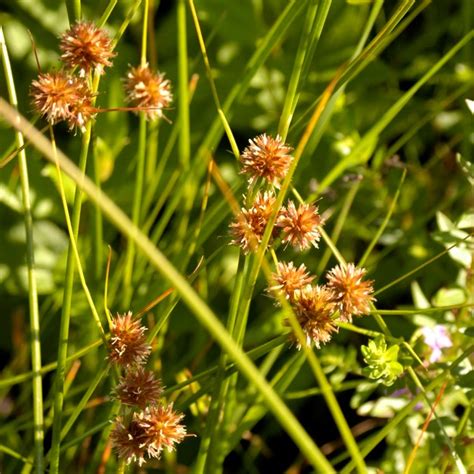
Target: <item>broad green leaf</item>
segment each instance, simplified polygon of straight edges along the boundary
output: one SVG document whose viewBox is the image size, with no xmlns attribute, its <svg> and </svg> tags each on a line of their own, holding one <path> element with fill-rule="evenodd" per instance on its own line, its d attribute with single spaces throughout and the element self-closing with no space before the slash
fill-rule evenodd
<svg viewBox="0 0 474 474">
<path fill-rule="evenodd" d="M 463 289 L 459 288 L 442 288 L 434 295 L 433 302 L 434 306 L 447 306 L 463 304 L 467 301 L 467 297 L 466 293 Z"/>
</svg>

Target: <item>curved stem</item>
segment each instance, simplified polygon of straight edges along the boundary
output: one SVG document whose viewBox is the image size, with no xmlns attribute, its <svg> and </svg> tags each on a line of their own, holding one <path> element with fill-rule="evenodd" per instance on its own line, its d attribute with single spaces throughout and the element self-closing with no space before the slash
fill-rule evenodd
<svg viewBox="0 0 474 474">
<path fill-rule="evenodd" d="M 115 204 L 58 149 L 58 159 L 62 170 L 72 178 L 76 183 L 88 196 L 91 201 L 98 204 L 106 217 L 128 238 L 133 241 L 161 275 L 174 287 L 196 318 L 198 322 L 204 326 L 216 341 L 226 352 L 249 382 L 253 384 L 259 392 L 267 406 L 281 425 L 294 441 L 316 471 L 328 473 L 333 473 L 334 469 L 324 456 L 293 414 L 265 379 L 250 359 L 228 333 L 212 310 L 206 304 L 181 274 L 160 251 L 130 220 L 119 207 Z M 54 153 L 50 142 L 43 136 L 0 97 L 0 114 L 13 126 L 21 131 L 48 160 L 54 162 Z"/>
</svg>

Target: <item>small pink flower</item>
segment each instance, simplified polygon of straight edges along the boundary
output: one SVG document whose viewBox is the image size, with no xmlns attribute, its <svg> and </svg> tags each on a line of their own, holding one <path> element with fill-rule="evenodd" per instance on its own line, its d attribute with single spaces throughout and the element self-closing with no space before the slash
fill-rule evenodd
<svg viewBox="0 0 474 474">
<path fill-rule="evenodd" d="M 424 339 L 424 343 L 431 348 L 432 351 L 429 360 L 430 364 L 436 362 L 441 358 L 442 353 L 441 349 L 452 347 L 452 342 L 449 336 L 449 334 L 445 326 L 441 325 L 436 325 L 433 327 L 423 327 L 421 330 Z"/>
</svg>

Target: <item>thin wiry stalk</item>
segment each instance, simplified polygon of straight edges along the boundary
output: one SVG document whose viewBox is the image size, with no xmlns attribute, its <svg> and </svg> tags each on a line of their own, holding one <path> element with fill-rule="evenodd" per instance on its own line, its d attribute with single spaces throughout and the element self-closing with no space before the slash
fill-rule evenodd
<svg viewBox="0 0 474 474">
<path fill-rule="evenodd" d="M 323 191 L 330 185 L 349 167 L 358 164 L 364 164 L 370 157 L 375 144 L 380 134 L 402 109 L 408 104 L 411 99 L 426 82 L 435 74 L 455 55 L 474 38 L 474 30 L 467 34 L 455 45 L 437 62 L 406 92 L 395 102 L 371 128 L 354 148 L 350 154 L 332 168 L 322 181 L 318 189 L 319 193 Z"/>
<path fill-rule="evenodd" d="M 358 264 L 359 267 L 363 267 L 373 249 L 382 235 L 386 227 L 387 226 L 394 211 L 406 176 L 406 169 L 404 169 L 401 176 L 396 192 L 393 198 L 387 213 L 384 219 L 366 249 Z"/>
<path fill-rule="evenodd" d="M 102 275 L 104 258 L 103 251 L 103 221 L 102 214 L 96 205 L 94 208 L 94 237 L 93 244 L 94 266 L 94 273 L 95 281 L 98 283 Z M 97 187 L 101 187 L 99 164 L 99 159 L 95 139 L 92 143 L 93 157 L 93 171 L 94 181 Z"/>
<path fill-rule="evenodd" d="M 360 186 L 361 181 L 356 181 L 358 182 L 354 183 L 347 194 L 343 204 L 342 209 L 338 212 L 337 219 L 330 237 L 331 241 L 336 245 L 341 232 L 348 215 L 350 209 Z M 331 256 L 331 247 L 327 246 L 319 262 L 316 272 L 317 275 L 321 274 L 324 270 Z"/>
<path fill-rule="evenodd" d="M 326 0 L 323 2 L 316 0 L 311 0 L 308 4 L 305 21 L 296 56 L 286 95 L 282 113 L 280 117 L 278 132 L 285 142 L 292 119 L 294 111 L 297 105 L 298 89 L 306 57 L 310 49 L 315 48 L 319 40 L 322 29 L 322 25 L 324 25 L 332 0 Z M 315 28 L 316 21 L 321 24 L 321 28 Z M 318 20 L 315 19 L 318 12 Z"/>
<path fill-rule="evenodd" d="M 109 3 L 104 11 L 104 12 L 97 23 L 98 27 L 103 27 L 106 23 L 109 17 L 112 13 L 116 5 L 118 0 L 110 0 Z"/>
<path fill-rule="evenodd" d="M 52 432 L 52 439 L 50 465 L 50 473 L 55 474 L 59 473 L 59 463 L 60 447 L 61 441 L 60 436 L 64 398 L 64 382 L 67 356 L 71 310 L 75 267 L 75 255 L 71 242 L 68 247 L 64 285 L 64 289 L 59 330 L 59 336 L 54 398 L 54 414 Z M 76 243 L 78 239 L 83 197 L 83 193 L 79 186 L 76 186 L 74 198 L 73 209 L 71 218 L 72 224 L 73 238 Z M 82 137 L 82 141 L 79 162 L 79 168 L 82 176 L 85 176 L 92 130 L 92 123 L 90 120 L 86 125 L 86 130 Z M 99 82 L 99 75 L 94 78 L 93 91 L 97 90 Z"/>
<path fill-rule="evenodd" d="M 212 76 L 212 72 L 208 56 L 197 13 L 193 0 L 188 0 L 189 5 L 192 15 L 204 63 L 206 72 L 211 88 L 212 95 L 217 109 L 218 115 L 222 122 L 223 127 L 227 135 L 235 157 L 238 159 L 240 154 L 224 111 L 219 98 L 214 80 Z"/>
<path fill-rule="evenodd" d="M 141 208 L 144 178 L 146 147 L 147 125 L 146 117 L 143 111 L 139 118 L 139 136 L 138 141 L 136 177 L 135 181 L 132 214 L 132 221 L 134 225 L 139 226 L 141 221 Z M 135 244 L 130 240 L 127 245 L 124 267 L 124 277 L 123 282 L 124 294 L 122 304 L 125 308 L 130 306 L 133 291 L 132 284 L 132 280 L 135 258 Z"/>
<path fill-rule="evenodd" d="M 401 282 L 401 281 L 405 280 L 419 271 L 424 268 L 428 266 L 432 263 L 448 253 L 449 251 L 458 246 L 461 242 L 466 240 L 472 236 L 470 234 L 460 241 L 454 244 L 445 249 L 424 262 L 408 272 L 402 275 L 386 285 L 379 289 L 375 291 L 374 296 L 378 295 Z"/>
<path fill-rule="evenodd" d="M 396 426 L 400 424 L 403 419 L 413 413 L 413 409 L 421 400 L 424 396 L 424 394 L 420 392 L 386 424 L 376 433 L 370 437 L 367 441 L 364 441 L 361 451 L 364 457 L 368 455 L 388 434 L 394 430 Z M 434 391 L 438 387 L 444 383 L 449 375 L 465 358 L 470 356 L 474 349 L 474 345 L 471 345 L 446 369 L 439 375 L 435 378 L 425 387 L 425 391 L 429 393 Z M 341 471 L 341 474 L 348 474 L 353 471 L 354 465 L 351 460 Z"/>
<path fill-rule="evenodd" d="M 58 163 L 56 162 L 57 171 L 60 195 L 66 220 L 66 223 L 70 239 L 70 243 L 75 257 L 75 263 L 85 295 L 93 316 L 94 320 L 101 335 L 103 343 L 106 344 L 105 332 L 102 326 L 98 312 L 96 308 L 91 294 L 88 288 L 85 278 L 76 241 L 73 230 L 70 216 L 67 204 L 61 170 L 60 169 Z M 56 143 L 52 127 L 50 128 L 51 142 L 56 151 Z"/>
<path fill-rule="evenodd" d="M 139 118 L 139 128 L 136 173 L 132 212 L 132 221 L 136 227 L 141 224 L 143 190 L 146 154 L 147 130 L 147 122 L 145 112 L 141 112 Z M 132 296 L 132 280 L 135 256 L 135 246 L 133 242 L 129 241 L 127 247 L 124 268 L 124 279 L 123 281 L 124 293 L 122 305 L 129 308 Z M 141 47 L 141 67 L 145 67 L 147 63 L 147 39 L 148 17 L 148 0 L 145 0 L 143 7 L 142 40 Z"/>
<path fill-rule="evenodd" d="M 300 324 L 298 321 L 293 309 L 287 299 L 280 293 L 278 297 L 279 302 L 288 318 L 295 335 L 300 342 L 304 354 L 309 364 L 321 390 L 321 392 L 338 429 L 358 472 L 363 473 L 367 472 L 367 467 L 345 417 L 340 407 L 331 385 L 328 380 L 319 361 L 318 357 L 314 350 L 306 343 L 306 339 Z M 272 277 L 270 268 L 265 258 L 262 262 L 262 268 L 269 283 Z M 334 246 L 332 250 L 336 250 Z"/>
<path fill-rule="evenodd" d="M 178 3 L 177 14 L 177 32 L 178 54 L 178 84 L 180 96 L 178 105 L 179 109 L 179 156 L 182 170 L 187 173 L 190 169 L 190 131 L 189 110 L 188 87 L 188 71 L 186 17 L 186 6 L 184 1 L 180 0 Z M 196 193 L 198 188 L 198 181 L 191 173 L 183 184 L 183 191 L 180 197 L 182 204 L 182 211 L 180 220 L 177 226 L 176 234 L 178 237 L 173 248 L 173 252 L 178 256 L 183 255 L 183 248 Z M 184 272 L 187 258 L 183 258 L 179 268 Z M 164 333 L 161 335 L 163 341 Z"/>
<path fill-rule="evenodd" d="M 30 318 L 30 346 L 33 375 L 32 379 L 33 401 L 35 461 L 35 471 L 41 474 L 44 470 L 44 450 L 43 443 L 44 437 L 43 402 L 41 348 L 39 313 L 37 286 L 35 267 L 33 220 L 26 154 L 24 148 L 24 139 L 21 131 L 16 131 L 16 143 L 20 151 L 18 155 L 26 238 L 26 257 L 28 281 L 28 295 Z M 3 66 L 10 102 L 14 108 L 18 108 L 18 103 L 12 70 L 2 26 L 0 26 L 0 44 Z"/>
<path fill-rule="evenodd" d="M 216 385 L 212 395 L 211 403 L 204 433 L 201 439 L 200 448 L 196 462 L 194 472 L 196 474 L 207 472 L 205 469 L 212 443 L 212 441 L 217 442 L 216 437 L 216 433 L 222 432 L 218 422 L 218 418 L 225 403 L 229 383 L 229 379 L 225 375 L 228 358 L 223 350 L 220 360 L 216 377 Z M 245 270 L 245 260 L 239 255 L 235 281 L 232 293 L 228 318 L 227 323 L 227 330 L 232 334 L 235 323 Z"/>
<path fill-rule="evenodd" d="M 66 0 L 66 4 L 68 15 L 70 25 L 72 25 L 75 21 L 79 21 L 81 18 L 81 0 Z"/>
</svg>

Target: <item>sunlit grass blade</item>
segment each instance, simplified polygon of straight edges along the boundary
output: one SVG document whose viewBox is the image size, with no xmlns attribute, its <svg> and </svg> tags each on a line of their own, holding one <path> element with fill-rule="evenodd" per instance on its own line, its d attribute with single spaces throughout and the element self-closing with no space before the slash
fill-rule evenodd
<svg viewBox="0 0 474 474">
<path fill-rule="evenodd" d="M 363 267 L 367 259 L 375 246 L 382 235 L 388 224 L 395 209 L 397 201 L 401 191 L 402 186 L 406 176 L 406 169 L 404 169 L 401 176 L 400 181 L 394 196 L 391 203 L 389 207 L 386 215 L 380 226 L 369 244 L 366 249 L 358 264 L 359 267 Z"/>
<path fill-rule="evenodd" d="M 269 408 L 281 425 L 289 434 L 315 469 L 322 469 L 326 472 L 333 472 L 333 469 L 292 413 L 276 394 L 251 361 L 229 335 L 218 319 L 210 309 L 200 298 L 179 272 L 175 269 L 161 252 L 131 222 L 128 217 L 75 166 L 63 153 L 58 150 L 58 159 L 62 170 L 72 178 L 80 189 L 87 194 L 90 200 L 98 204 L 107 218 L 127 237 L 134 240 L 135 244 L 153 264 L 158 272 L 164 276 L 176 289 L 197 319 L 209 332 L 227 353 L 239 368 L 241 372 L 259 391 Z M 43 136 L 0 97 L 0 114 L 13 126 L 21 131 L 48 160 L 54 161 L 54 151 L 48 140 Z"/>
<path fill-rule="evenodd" d="M 18 130 L 16 134 L 16 141 L 18 153 L 24 220 L 26 235 L 26 255 L 28 282 L 28 300 L 30 316 L 30 329 L 31 333 L 30 348 L 33 373 L 32 381 L 33 395 L 34 430 L 34 442 L 35 472 L 42 473 L 44 469 L 44 449 L 43 444 L 44 436 L 43 401 L 41 348 L 40 329 L 40 319 L 38 303 L 38 295 L 35 263 L 32 208 L 27 163 L 24 147 L 25 143 L 22 133 Z M 18 102 L 7 46 L 2 27 L 0 26 L 0 49 L 9 98 L 13 108 L 18 108 Z"/>
<path fill-rule="evenodd" d="M 471 32 L 466 35 L 454 46 L 438 61 L 405 93 L 392 105 L 364 136 L 347 157 L 334 166 L 332 170 L 328 173 L 322 181 L 319 188 L 320 193 L 333 183 L 344 171 L 350 167 L 361 164 L 366 163 L 372 154 L 376 143 L 381 133 L 407 104 L 420 88 L 427 82 L 453 57 L 467 44 L 471 41 L 474 36 L 474 32 Z"/>
</svg>

